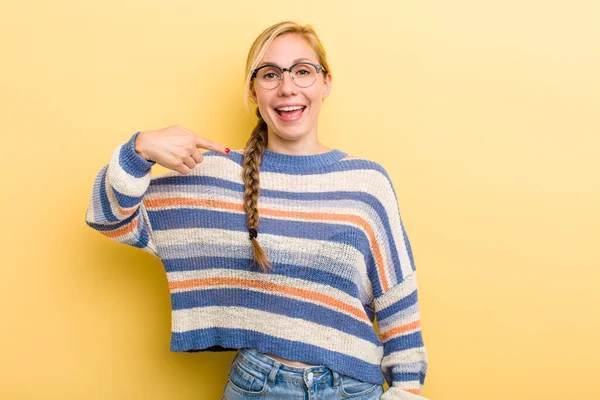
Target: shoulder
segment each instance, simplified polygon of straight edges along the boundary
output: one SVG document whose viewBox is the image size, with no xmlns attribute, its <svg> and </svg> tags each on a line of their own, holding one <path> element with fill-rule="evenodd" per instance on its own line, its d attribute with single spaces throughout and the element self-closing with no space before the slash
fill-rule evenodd
<svg viewBox="0 0 600 400">
<path fill-rule="evenodd" d="M 382 163 L 374 160 L 355 156 L 349 154 L 340 161 L 340 163 L 347 178 L 352 181 L 352 187 L 361 192 L 372 196 L 382 203 L 397 203 L 397 197 L 393 182 L 389 173 Z"/>
<path fill-rule="evenodd" d="M 345 157 L 340 160 L 340 164 L 342 165 L 344 170 L 361 172 L 367 174 L 371 177 L 376 177 L 379 179 L 383 179 L 391 183 L 391 180 L 387 170 L 382 164 L 376 161 L 369 159 L 355 156 L 351 154 L 347 154 Z"/>
</svg>

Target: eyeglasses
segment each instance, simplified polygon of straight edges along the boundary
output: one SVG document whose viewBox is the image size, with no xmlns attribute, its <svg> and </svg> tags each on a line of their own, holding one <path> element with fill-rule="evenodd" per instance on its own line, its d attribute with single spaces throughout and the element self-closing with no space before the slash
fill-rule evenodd
<svg viewBox="0 0 600 400">
<path fill-rule="evenodd" d="M 271 64 L 267 64 L 255 69 L 252 74 L 251 78 L 256 80 L 257 84 L 261 87 L 268 90 L 275 89 L 283 79 L 283 74 L 285 71 L 289 71 L 292 81 L 299 87 L 309 87 L 316 81 L 317 75 L 320 71 L 326 72 L 321 65 L 314 64 L 310 62 L 299 62 L 292 65 L 288 68 L 282 68 L 276 65 Z"/>
</svg>

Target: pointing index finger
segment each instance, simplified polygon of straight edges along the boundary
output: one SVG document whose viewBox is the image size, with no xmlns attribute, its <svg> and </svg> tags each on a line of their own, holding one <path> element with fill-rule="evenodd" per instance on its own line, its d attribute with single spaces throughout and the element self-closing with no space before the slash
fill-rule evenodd
<svg viewBox="0 0 600 400">
<path fill-rule="evenodd" d="M 196 147 L 198 148 L 202 148 L 218 152 L 224 154 L 229 154 L 229 149 L 224 146 L 213 141 L 212 140 L 196 136 Z"/>
</svg>

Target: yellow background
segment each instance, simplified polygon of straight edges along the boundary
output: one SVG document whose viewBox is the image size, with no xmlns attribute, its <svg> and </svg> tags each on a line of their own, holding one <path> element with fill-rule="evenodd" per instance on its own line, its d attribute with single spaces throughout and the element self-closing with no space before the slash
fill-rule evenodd
<svg viewBox="0 0 600 400">
<path fill-rule="evenodd" d="M 114 0 L 102 1 L 4 1 L 0 9 L 1 91 L 2 254 L 0 399 L 220 399 L 233 353 L 170 354 L 170 299 L 161 262 L 142 251 L 112 242 L 85 225 L 84 218 L 93 179 L 117 145 L 126 141 L 134 132 L 179 124 L 232 148 L 242 148 L 256 120 L 251 110 L 244 110 L 242 99 L 243 70 L 248 47 L 262 29 L 285 18 L 313 24 L 324 42 L 333 72 L 333 89 L 323 108 L 319 136 L 326 145 L 382 163 L 393 179 L 418 269 L 423 332 L 431 361 L 423 395 L 435 399 L 599 399 L 600 324 L 599 311 L 600 161 L 600 4 L 597 0 L 549 1 L 325 1 L 275 2 L 174 0 L 170 1 Z"/>
</svg>

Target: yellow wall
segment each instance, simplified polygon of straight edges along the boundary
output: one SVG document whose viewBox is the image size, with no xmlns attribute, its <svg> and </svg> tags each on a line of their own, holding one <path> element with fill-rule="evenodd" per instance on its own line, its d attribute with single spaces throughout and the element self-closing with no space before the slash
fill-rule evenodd
<svg viewBox="0 0 600 400">
<path fill-rule="evenodd" d="M 241 84 L 246 52 L 255 36 L 268 25 L 286 18 L 312 23 L 326 45 L 333 70 L 333 91 L 323 110 L 319 134 L 324 143 L 382 163 L 393 178 L 418 268 L 424 337 L 431 359 L 424 395 L 433 399 L 588 399 L 600 397 L 597 365 L 600 358 L 599 266 L 600 134 L 600 4 L 597 0 L 549 1 L 345 1 L 343 7 L 332 1 L 276 2 L 175 0 L 171 1 L 14 1 L 4 1 L 0 11 L 1 89 L 2 255 L 0 399 L 219 399 L 233 353 L 176 354 L 169 352 L 170 302 L 166 278 L 160 263 L 142 251 L 112 242 L 84 225 L 84 216 L 93 179 L 115 148 L 137 131 L 179 124 L 230 147 L 242 148 L 254 122 L 253 113 L 243 109 Z"/>
</svg>

